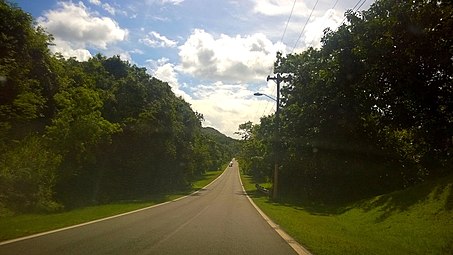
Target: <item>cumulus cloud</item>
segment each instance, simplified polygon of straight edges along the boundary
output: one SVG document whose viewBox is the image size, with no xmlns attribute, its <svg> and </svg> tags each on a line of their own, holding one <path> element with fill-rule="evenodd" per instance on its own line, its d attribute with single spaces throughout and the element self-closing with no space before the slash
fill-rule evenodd
<svg viewBox="0 0 453 255">
<path fill-rule="evenodd" d="M 120 59 L 125 60 L 129 62 L 133 62 L 132 58 L 130 54 L 130 52 L 126 51 L 122 51 L 116 54 L 113 55 L 117 55 L 120 56 Z"/>
<path fill-rule="evenodd" d="M 182 90 L 180 88 L 178 77 L 178 73 L 174 64 L 169 62 L 169 58 L 163 58 L 156 60 L 147 60 L 148 68 L 149 73 L 154 77 L 160 80 L 168 83 L 172 89 L 172 90 L 175 95 L 183 97 L 187 101 L 191 101 L 191 96 L 186 93 Z"/>
<path fill-rule="evenodd" d="M 286 0 L 254 0 L 254 5 L 253 12 L 261 14 L 268 16 L 288 16 L 290 13 L 294 2 Z M 304 16 L 308 16 L 310 11 L 310 10 L 304 2 L 296 2 L 295 7 L 294 5 L 293 15 Z"/>
<path fill-rule="evenodd" d="M 135 49 L 131 51 L 130 52 L 130 53 L 142 55 L 144 54 L 144 51 L 140 49 Z"/>
<path fill-rule="evenodd" d="M 343 14 L 337 11 L 331 9 L 327 11 L 323 16 L 314 18 L 311 22 L 307 24 L 304 35 L 304 39 L 305 45 L 310 46 L 317 48 L 321 48 L 321 37 L 322 39 L 324 29 L 328 27 L 334 30 L 338 27 L 343 19 Z"/>
<path fill-rule="evenodd" d="M 255 14 L 260 14 L 268 17 L 261 18 L 264 20 L 266 31 L 280 31 L 286 27 L 285 33 L 282 37 L 283 42 L 288 45 L 291 52 L 300 52 L 305 50 L 309 47 L 320 47 L 320 40 L 323 34 L 323 30 L 327 27 L 334 29 L 338 28 L 338 23 L 341 22 L 345 9 L 337 7 L 334 11 L 330 8 L 340 5 L 327 1 L 319 1 L 314 0 L 298 1 L 295 3 L 293 12 L 289 23 L 287 23 L 294 1 L 280 0 L 252 0 L 253 6 L 251 12 Z M 343 1 L 343 6 L 351 8 L 355 2 L 349 1 Z M 275 37 L 276 40 L 281 37 Z M 275 35 L 279 36 L 280 34 Z"/>
<path fill-rule="evenodd" d="M 105 4 L 102 4 L 103 9 L 110 13 L 111 15 L 115 15 L 116 11 L 116 9 L 114 7 L 107 3 L 103 3 Z"/>
<path fill-rule="evenodd" d="M 95 5 L 99 5 L 97 6 L 101 5 L 101 1 L 99 0 L 89 0 L 90 3 Z"/>
<path fill-rule="evenodd" d="M 180 68 L 184 72 L 202 79 L 211 80 L 220 80 L 233 82 L 262 80 L 268 74 L 272 67 L 275 59 L 276 52 L 284 48 L 282 44 L 274 44 L 264 35 L 259 33 L 248 36 L 242 36 L 238 35 L 234 37 L 222 34 L 217 38 L 203 30 L 195 29 L 184 44 L 179 47 L 179 54 L 181 62 Z"/>
<path fill-rule="evenodd" d="M 86 6 L 81 1 L 77 4 L 70 2 L 60 2 L 57 9 L 46 11 L 43 16 L 38 18 L 38 24 L 43 27 L 54 36 L 56 45 L 52 50 L 61 52 L 65 56 L 75 53 L 88 52 L 87 47 L 92 47 L 100 49 L 106 49 L 107 45 L 118 41 L 122 41 L 126 39 L 128 31 L 119 27 L 118 23 L 108 17 L 101 17 L 94 13 L 90 12 Z M 73 55 L 71 56 L 79 57 L 79 55 Z M 96 0 L 91 2 L 97 3 Z"/>
<path fill-rule="evenodd" d="M 148 5 L 156 4 L 165 5 L 178 5 L 185 1 L 183 0 L 145 0 L 145 3 Z"/>
<path fill-rule="evenodd" d="M 263 107 L 266 102 L 257 98 L 253 97 L 253 91 L 249 90 L 248 86 L 244 84 L 229 84 L 218 81 L 216 82 L 196 86 L 192 88 L 194 96 L 189 102 L 192 106 L 194 110 L 203 114 L 205 119 L 203 125 L 214 127 L 230 137 L 238 138 L 238 136 L 234 134 L 238 129 L 239 125 L 249 120 L 255 123 L 259 123 L 259 118 L 263 111 Z"/>
<path fill-rule="evenodd" d="M 161 0 L 160 2 L 163 4 L 167 4 L 178 5 L 183 2 L 185 1 L 183 0 Z"/>
<path fill-rule="evenodd" d="M 255 123 L 259 123 L 259 117 L 265 112 L 267 115 L 272 109 L 273 101 L 269 102 L 264 98 L 257 98 L 252 95 L 255 90 L 251 90 L 249 84 L 237 83 L 226 83 L 219 81 L 210 82 L 203 84 L 189 84 L 181 83 L 179 79 L 180 75 L 178 66 L 170 62 L 169 58 L 163 58 L 156 60 L 147 60 L 147 67 L 148 71 L 152 76 L 169 84 L 176 95 L 184 98 L 192 107 L 196 111 L 203 114 L 205 119 L 202 125 L 214 127 L 229 136 L 239 138 L 233 133 L 237 131 L 239 124 L 245 123 L 245 120 L 250 120 Z M 258 90 L 266 93 L 273 89 L 275 91 L 275 84 L 263 84 L 263 88 Z"/>
<path fill-rule="evenodd" d="M 145 38 L 139 40 L 140 42 L 153 48 L 172 48 L 177 46 L 177 41 L 175 41 L 171 40 L 164 36 L 159 34 L 158 32 L 153 31 L 149 33 L 148 33 Z"/>
<path fill-rule="evenodd" d="M 56 37 L 54 41 L 55 45 L 51 47 L 52 51 L 61 53 L 62 56 L 66 58 L 74 57 L 79 60 L 82 61 L 87 61 L 92 56 L 90 52 L 86 49 L 80 49 L 82 48 L 74 49 L 68 42 L 60 40 L 60 39 Z"/>
</svg>

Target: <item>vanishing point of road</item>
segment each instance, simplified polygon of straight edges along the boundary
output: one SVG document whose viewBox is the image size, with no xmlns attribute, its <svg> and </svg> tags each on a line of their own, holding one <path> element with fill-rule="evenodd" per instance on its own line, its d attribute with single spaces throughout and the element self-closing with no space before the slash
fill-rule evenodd
<svg viewBox="0 0 453 255">
<path fill-rule="evenodd" d="M 238 165 L 235 161 L 233 166 L 227 168 L 221 177 L 202 190 L 187 197 L 158 206 L 121 216 L 55 232 L 0 245 L 0 254 L 96 254 L 248 254 L 274 254 L 297 254 L 288 244 L 259 214 L 249 201 L 242 188 L 239 177 Z"/>
</svg>

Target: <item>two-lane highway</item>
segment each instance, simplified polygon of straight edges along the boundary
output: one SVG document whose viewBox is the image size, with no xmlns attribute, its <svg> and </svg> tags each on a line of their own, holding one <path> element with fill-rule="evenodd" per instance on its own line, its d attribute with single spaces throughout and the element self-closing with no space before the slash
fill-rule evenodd
<svg viewBox="0 0 453 255">
<path fill-rule="evenodd" d="M 128 254 L 295 254 L 294 250 L 276 233 L 258 213 L 245 196 L 240 183 L 237 162 L 232 167 L 228 167 L 220 178 L 201 191 L 185 198 L 159 206 L 123 216 L 53 233 L 6 244 L 0 245 L 0 254 Z"/>
</svg>

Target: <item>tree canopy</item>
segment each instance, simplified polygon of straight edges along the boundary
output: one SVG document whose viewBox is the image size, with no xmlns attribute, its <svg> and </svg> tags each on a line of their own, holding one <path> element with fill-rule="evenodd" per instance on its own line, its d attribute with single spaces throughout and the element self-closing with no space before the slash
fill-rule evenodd
<svg viewBox="0 0 453 255">
<path fill-rule="evenodd" d="M 282 90 L 282 107 L 280 117 L 281 191 L 319 199 L 352 199 L 402 188 L 427 179 L 450 174 L 452 168 L 453 134 L 453 4 L 449 1 L 402 1 L 378 0 L 368 10 L 355 13 L 350 11 L 346 13 L 347 21 L 335 31 L 325 30 L 321 49 L 310 48 L 299 54 L 277 55 L 274 72 L 292 75 Z M 272 161 L 269 143 L 273 128 L 273 115 L 262 119 L 246 136 L 247 140 L 243 149 L 242 159 L 250 164 L 250 172 L 262 168 L 249 154 L 262 157 L 268 161 Z"/>
<path fill-rule="evenodd" d="M 52 211 L 70 207 L 115 200 L 143 198 L 158 193 L 190 187 L 192 181 L 207 170 L 216 170 L 234 156 L 229 144 L 235 141 L 204 130 L 201 126 L 202 115 L 192 110 L 190 105 L 172 92 L 168 84 L 150 76 L 145 69 L 122 60 L 118 56 L 108 57 L 98 54 L 87 61 L 80 62 L 73 58 L 65 59 L 58 54 L 51 54 L 48 49 L 53 37 L 33 23 L 33 18 L 14 5 L 2 0 L 0 6 L 0 213 L 43 210 Z"/>
</svg>

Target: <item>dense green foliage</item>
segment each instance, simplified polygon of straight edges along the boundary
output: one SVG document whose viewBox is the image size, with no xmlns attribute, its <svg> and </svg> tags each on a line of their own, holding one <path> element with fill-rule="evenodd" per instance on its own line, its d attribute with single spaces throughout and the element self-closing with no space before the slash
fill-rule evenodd
<svg viewBox="0 0 453 255">
<path fill-rule="evenodd" d="M 453 165 L 453 7 L 452 1 L 430 1 L 426 0 L 406 1 L 378 0 L 366 11 L 358 13 L 347 12 L 347 23 L 339 27 L 337 31 L 325 30 L 321 49 L 310 48 L 300 54 L 278 55 L 275 65 L 276 72 L 289 75 L 282 89 L 282 104 L 278 142 L 274 140 L 275 116 L 262 118 L 260 125 L 244 124 L 239 127 L 246 135 L 241 159 L 244 170 L 256 176 L 270 177 L 273 155 L 278 152 L 281 165 L 280 188 L 281 193 L 325 200 L 355 199 L 406 187 L 427 179 L 443 176 L 451 172 Z"/>
<path fill-rule="evenodd" d="M 118 56 L 108 58 L 99 54 L 84 63 L 49 53 L 48 46 L 53 38 L 41 28 L 34 25 L 31 16 L 5 1 L 0 2 L 0 212 L 34 211 L 38 210 L 51 211 L 67 207 L 125 199 L 140 198 L 166 191 L 189 188 L 192 181 L 208 170 L 215 170 L 232 158 L 233 151 L 228 149 L 228 143 L 233 141 L 203 131 L 201 125 L 202 115 L 193 111 L 188 103 L 173 94 L 169 85 L 150 76 L 145 69 L 121 60 Z"/>
<path fill-rule="evenodd" d="M 200 157 L 198 162 L 205 164 L 203 168 L 210 169 L 214 169 L 220 165 L 225 164 L 229 160 L 235 155 L 236 155 L 240 148 L 240 141 L 229 137 L 221 133 L 217 130 L 211 127 L 203 127 L 202 131 L 203 138 L 204 140 L 202 145 L 197 147 L 198 149 L 197 155 Z"/>
</svg>

